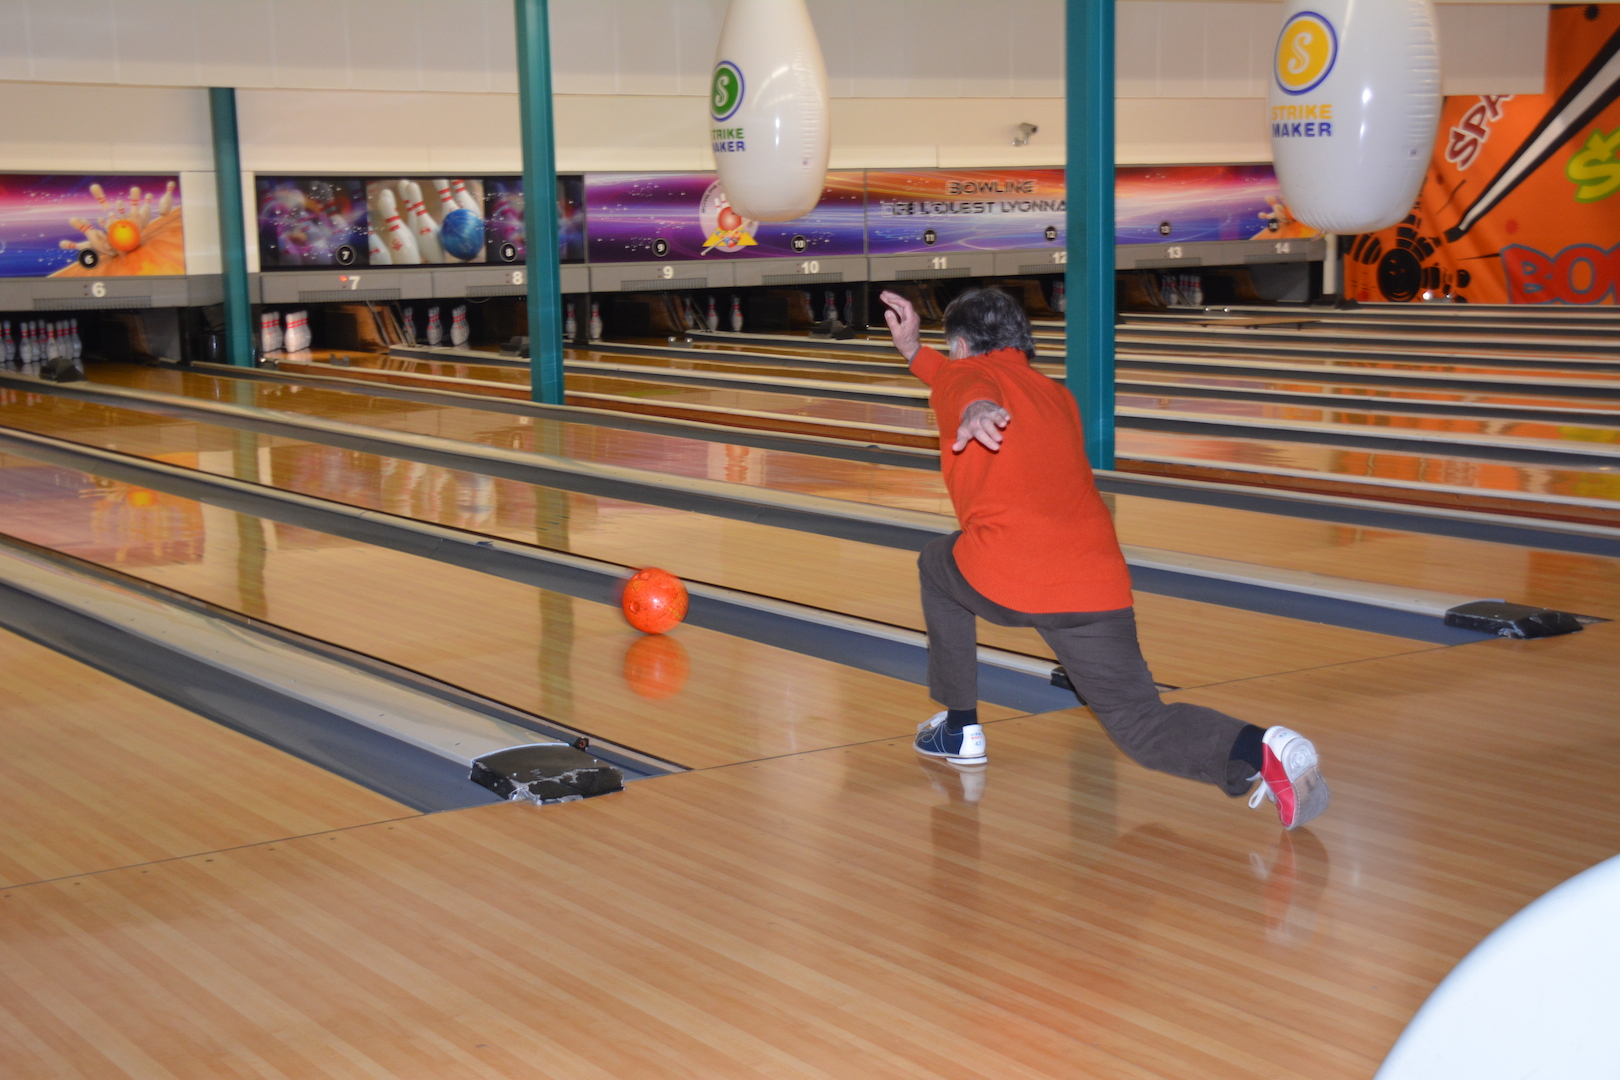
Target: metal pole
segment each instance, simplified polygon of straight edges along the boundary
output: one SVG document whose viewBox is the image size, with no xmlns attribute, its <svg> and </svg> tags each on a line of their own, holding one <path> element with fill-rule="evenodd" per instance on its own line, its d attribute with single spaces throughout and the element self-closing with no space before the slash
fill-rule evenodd
<svg viewBox="0 0 1620 1080">
<path fill-rule="evenodd" d="M 1114 295 L 1114 0 L 1066 0 L 1066 195 L 1067 199 L 1066 330 L 1066 380 L 1080 407 L 1088 459 L 1094 468 L 1113 469 L 1115 438 L 1114 337 L 1115 306 Z"/>
<path fill-rule="evenodd" d="M 1322 292 L 1324 297 L 1337 297 L 1341 291 L 1340 274 L 1340 263 L 1338 251 L 1338 235 L 1329 232 L 1325 237 L 1325 252 L 1322 281 Z"/>
<path fill-rule="evenodd" d="M 520 97 L 525 208 L 527 299 L 531 364 L 531 397 L 538 402 L 561 405 L 564 401 L 560 261 L 556 215 L 556 177 L 548 9 L 548 0 L 514 0 Z"/>
<path fill-rule="evenodd" d="M 251 367 L 255 365 L 255 357 L 245 238 L 242 176 L 234 88 L 212 87 L 209 93 L 219 224 L 219 236 L 223 286 L 226 358 L 231 365 Z"/>
</svg>

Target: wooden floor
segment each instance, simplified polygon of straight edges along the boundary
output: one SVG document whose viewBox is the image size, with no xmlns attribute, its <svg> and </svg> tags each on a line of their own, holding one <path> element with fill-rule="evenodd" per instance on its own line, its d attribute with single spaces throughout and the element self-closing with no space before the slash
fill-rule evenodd
<svg viewBox="0 0 1620 1080">
<path fill-rule="evenodd" d="M 1320 743 L 1336 802 L 1312 828 L 1284 834 L 1270 814 L 1124 762 L 1081 710 L 991 724 L 992 761 L 979 782 L 921 765 L 896 738 L 645 781 L 616 796 L 546 809 L 511 804 L 458 811 L 0 891 L 0 1056 L 10 1077 L 700 1078 L 1368 1077 L 1430 987 L 1476 942 L 1526 901 L 1620 846 L 1620 746 L 1608 732 L 1620 680 L 1613 624 L 1558 640 L 1485 644 L 1286 674 L 1178 696 L 1304 727 Z"/>
<path fill-rule="evenodd" d="M 0 629 L 0 815 L 0 887 L 213 853 L 217 851 L 415 815 L 409 808 L 153 696 L 36 643 Z"/>
<path fill-rule="evenodd" d="M 1367 1078 L 1428 992 L 1482 936 L 1544 890 L 1620 849 L 1620 746 L 1610 730 L 1620 686 L 1620 622 L 1555 639 L 1446 647 L 1140 594 L 1145 652 L 1178 699 L 1305 731 L 1321 748 L 1334 806 L 1309 828 L 1284 833 L 1273 813 L 1126 762 L 1083 708 L 1029 717 L 986 706 L 991 764 L 966 772 L 918 760 L 908 745 L 913 724 L 934 710 L 921 687 L 686 625 L 667 637 L 638 636 L 608 607 L 0 454 L 2 530 L 462 685 L 695 768 L 587 802 L 543 808 L 509 804 L 421 816 L 13 637 L 0 643 L 0 1076 L 26 1078 L 799 1078 Z M 0 393 L 0 423 L 396 513 L 909 625 L 920 624 L 908 553 L 545 489 L 145 413 Z M 1121 496 L 1115 518 L 1125 542 L 1620 617 L 1620 561 Z M 945 499 L 936 474 L 315 391 L 257 387 L 244 399 L 391 427 L 792 490 L 937 510 Z M 128 380 L 213 394 L 231 384 L 204 376 L 147 371 Z M 1035 651 L 1029 638 L 986 627 L 984 641 Z"/>
</svg>

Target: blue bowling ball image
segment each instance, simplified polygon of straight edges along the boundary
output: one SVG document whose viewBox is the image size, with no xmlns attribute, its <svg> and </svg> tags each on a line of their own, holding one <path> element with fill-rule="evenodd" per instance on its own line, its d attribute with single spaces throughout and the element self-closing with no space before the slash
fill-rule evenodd
<svg viewBox="0 0 1620 1080">
<path fill-rule="evenodd" d="M 461 261 L 469 261 L 477 257 L 483 250 L 485 242 L 485 225 L 483 219 L 465 208 L 458 208 L 447 213 L 441 223 L 440 242 L 446 253 Z"/>
</svg>

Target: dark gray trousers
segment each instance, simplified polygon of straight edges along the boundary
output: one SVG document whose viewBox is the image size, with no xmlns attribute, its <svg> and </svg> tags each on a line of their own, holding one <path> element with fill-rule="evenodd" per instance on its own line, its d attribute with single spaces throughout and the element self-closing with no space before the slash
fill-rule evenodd
<svg viewBox="0 0 1620 1080">
<path fill-rule="evenodd" d="M 1245 722 L 1208 708 L 1187 703 L 1163 703 L 1139 647 L 1133 608 L 1096 612 L 1029 614 L 1004 607 L 983 596 L 968 583 L 954 561 L 953 550 L 958 533 L 929 542 L 919 557 L 922 602 L 929 646 L 928 675 L 931 696 L 948 709 L 974 709 L 977 705 L 977 617 L 998 625 L 1035 628 L 1053 651 L 1079 694 L 1124 754 L 1145 767 L 1216 785 L 1234 797 L 1248 791 L 1250 766 L 1229 760 L 1229 753 Z"/>
</svg>

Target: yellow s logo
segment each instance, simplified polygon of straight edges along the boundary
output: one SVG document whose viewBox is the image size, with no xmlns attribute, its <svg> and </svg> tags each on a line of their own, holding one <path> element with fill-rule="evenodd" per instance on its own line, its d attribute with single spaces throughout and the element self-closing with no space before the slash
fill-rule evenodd
<svg viewBox="0 0 1620 1080">
<path fill-rule="evenodd" d="M 1337 52 L 1337 37 L 1332 25 L 1324 16 L 1307 11 L 1297 13 L 1286 22 L 1279 37 L 1274 66 L 1278 86 L 1289 95 L 1303 94 L 1318 86 L 1332 70 Z"/>
<path fill-rule="evenodd" d="M 1620 148 L 1620 129 L 1606 136 L 1600 129 L 1593 131 L 1583 148 L 1575 153 L 1566 164 L 1566 177 L 1578 185 L 1575 197 L 1579 202 L 1593 202 L 1607 197 L 1620 188 L 1620 162 L 1615 159 L 1616 150 Z"/>
</svg>

